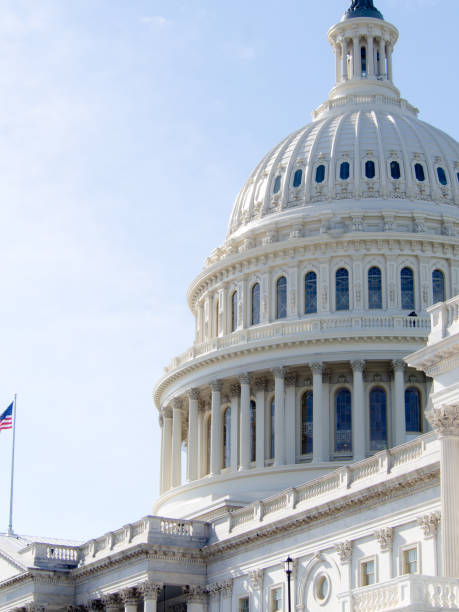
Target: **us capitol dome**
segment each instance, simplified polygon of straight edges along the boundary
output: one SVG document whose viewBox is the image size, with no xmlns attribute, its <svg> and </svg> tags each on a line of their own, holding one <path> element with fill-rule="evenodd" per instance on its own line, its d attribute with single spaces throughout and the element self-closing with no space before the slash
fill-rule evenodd
<svg viewBox="0 0 459 612">
<path fill-rule="evenodd" d="M 405 367 L 404 357 L 425 345 L 431 323 L 425 308 L 459 293 L 459 145 L 453 138 L 419 119 L 417 109 L 402 97 L 393 80 L 393 56 L 399 33 L 369 1 L 354 1 L 339 23 L 329 29 L 328 38 L 336 59 L 336 82 L 327 100 L 312 113 L 313 121 L 286 137 L 259 162 L 236 198 L 224 243 L 212 252 L 188 290 L 188 302 L 196 321 L 194 345 L 167 367 L 153 394 L 162 425 L 161 494 L 153 510 L 165 516 L 211 518 L 410 440 L 430 430 L 425 414 L 431 383 L 425 375 Z"/>
</svg>

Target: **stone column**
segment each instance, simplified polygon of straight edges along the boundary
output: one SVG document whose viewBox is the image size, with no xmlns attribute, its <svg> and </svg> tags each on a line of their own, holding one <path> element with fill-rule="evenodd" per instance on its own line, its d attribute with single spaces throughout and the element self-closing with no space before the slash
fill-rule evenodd
<svg viewBox="0 0 459 612">
<path fill-rule="evenodd" d="M 439 566 L 438 559 L 438 529 L 441 519 L 441 512 L 433 512 L 418 518 L 418 523 L 423 532 L 424 537 L 423 554 L 423 575 L 438 576 L 438 570 Z"/>
<path fill-rule="evenodd" d="M 369 77 L 373 77 L 375 73 L 375 69 L 374 48 L 374 42 L 373 35 L 369 35 L 367 38 L 367 74 Z"/>
<path fill-rule="evenodd" d="M 347 54 L 347 40 L 343 38 L 341 46 L 342 52 L 341 58 L 342 60 L 342 78 L 343 82 L 348 80 L 348 75 Z"/>
<path fill-rule="evenodd" d="M 144 603 L 144 612 L 157 612 L 157 602 L 158 598 L 163 586 L 162 584 L 158 584 L 151 581 L 147 581 L 140 585 L 139 589 L 143 597 Z"/>
<path fill-rule="evenodd" d="M 221 584 L 221 612 L 232 612 L 232 597 L 233 581 L 234 580 L 230 579 Z"/>
<path fill-rule="evenodd" d="M 263 584 L 264 571 L 261 569 L 249 572 L 249 579 L 252 587 L 253 595 L 253 600 L 254 601 L 250 602 L 249 609 L 257 611 L 262 612 L 263 608 L 262 602 Z"/>
<path fill-rule="evenodd" d="M 328 461 L 330 457 L 325 457 L 324 448 L 324 438 L 327 432 L 324 426 L 325 415 L 325 411 L 323 405 L 323 364 L 319 362 L 311 363 L 311 367 L 313 374 L 313 463 L 319 463 L 323 461 Z"/>
<path fill-rule="evenodd" d="M 187 605 L 187 612 L 206 612 L 207 608 L 207 603 L 208 597 L 206 589 L 200 586 L 191 585 L 183 588 Z"/>
<path fill-rule="evenodd" d="M 240 385 L 232 385 L 230 390 L 231 402 L 231 450 L 230 467 L 232 472 L 236 472 L 238 468 L 239 452 L 239 415 Z"/>
<path fill-rule="evenodd" d="M 380 567 L 379 576 L 379 582 L 386 582 L 390 580 L 394 577 L 393 572 L 392 554 L 393 548 L 393 529 L 390 527 L 386 527 L 375 532 L 375 537 L 380 547 L 380 553 L 381 551 L 379 569 Z"/>
<path fill-rule="evenodd" d="M 256 468 L 260 469 L 264 468 L 265 460 L 265 399 L 266 379 L 255 379 L 256 403 Z"/>
<path fill-rule="evenodd" d="M 459 522 L 458 518 L 459 500 L 459 482 L 457 470 L 459 465 L 459 404 L 445 405 L 434 409 L 428 417 L 434 429 L 439 434 L 441 452 L 440 459 L 441 491 L 441 507 L 442 527 L 441 531 L 442 557 L 442 576 L 450 578 L 459 578 Z"/>
<path fill-rule="evenodd" d="M 198 477 L 198 422 L 199 400 L 199 390 L 195 389 L 191 389 L 188 395 L 189 401 L 189 418 L 188 437 L 187 460 L 187 481 L 195 481 Z"/>
<path fill-rule="evenodd" d="M 181 459 L 182 437 L 182 411 L 181 407 L 182 403 L 180 399 L 177 398 L 173 400 L 173 413 L 172 436 L 172 487 L 176 487 L 181 485 Z"/>
<path fill-rule="evenodd" d="M 105 608 L 105 612 L 119 612 L 121 608 L 122 602 L 121 597 L 116 593 L 112 593 L 114 594 L 109 594 L 102 597 L 102 602 Z"/>
<path fill-rule="evenodd" d="M 135 588 L 127 588 L 121 592 L 121 598 L 123 602 L 124 606 L 124 612 L 137 612 L 137 609 L 140 596 L 139 591 Z"/>
<path fill-rule="evenodd" d="M 296 430 L 296 373 L 289 373 L 285 378 L 285 384 L 286 388 L 285 395 L 285 456 L 287 465 L 294 465 L 296 462 L 297 441 Z"/>
<path fill-rule="evenodd" d="M 357 34 L 353 39 L 353 74 L 354 78 L 359 78 L 361 75 L 361 63 L 360 48 L 359 37 Z"/>
<path fill-rule="evenodd" d="M 353 457 L 355 462 L 364 459 L 366 456 L 366 422 L 364 389 L 363 378 L 363 373 L 365 366 L 365 361 L 360 360 L 352 361 L 353 376 L 352 423 Z"/>
<path fill-rule="evenodd" d="M 385 50 L 386 46 L 385 40 L 381 37 L 379 44 L 380 66 L 380 74 L 383 76 L 387 76 L 386 63 L 386 54 Z"/>
<path fill-rule="evenodd" d="M 162 446 L 161 471 L 161 493 L 165 492 L 171 488 L 171 471 L 172 449 L 172 412 L 170 408 L 164 408 L 162 412 L 163 420 L 164 420 L 163 431 L 164 444 Z"/>
<path fill-rule="evenodd" d="M 347 540 L 347 541 L 340 542 L 335 544 L 335 549 L 338 555 L 340 563 L 343 567 L 341 588 L 343 592 L 349 591 L 353 588 L 352 581 L 352 558 L 353 548 L 352 541 Z"/>
<path fill-rule="evenodd" d="M 275 449 L 274 466 L 278 467 L 285 465 L 285 446 L 284 442 L 285 436 L 285 408 L 284 410 L 285 401 L 284 386 L 285 368 L 275 368 L 273 372 L 275 380 L 275 411 L 274 420 L 275 434 L 274 443 Z"/>
<path fill-rule="evenodd" d="M 220 474 L 222 467 L 223 444 L 222 443 L 222 425 L 221 402 L 221 393 L 222 385 L 221 381 L 215 381 L 211 383 L 212 396 L 211 403 L 211 444 L 210 467 L 210 473 L 214 476 Z"/>
<path fill-rule="evenodd" d="M 392 46 L 390 43 L 387 48 L 387 78 L 391 81 L 393 81 L 393 76 L 392 55 Z"/>
<path fill-rule="evenodd" d="M 402 359 L 393 361 L 394 377 L 393 400 L 393 417 L 392 421 L 394 426 L 393 439 L 395 446 L 405 443 L 406 439 L 405 405 L 405 363 Z"/>
<path fill-rule="evenodd" d="M 248 374 L 244 374 L 239 377 L 241 388 L 240 425 L 240 470 L 248 470 L 250 463 L 250 380 Z"/>
</svg>

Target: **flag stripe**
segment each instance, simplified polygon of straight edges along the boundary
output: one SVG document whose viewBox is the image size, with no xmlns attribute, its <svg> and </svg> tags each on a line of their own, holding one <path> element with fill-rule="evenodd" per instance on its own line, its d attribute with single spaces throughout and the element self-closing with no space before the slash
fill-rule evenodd
<svg viewBox="0 0 459 612">
<path fill-rule="evenodd" d="M 13 425 L 13 409 L 14 403 L 11 403 L 8 407 L 0 416 L 0 430 L 12 429 Z"/>
</svg>

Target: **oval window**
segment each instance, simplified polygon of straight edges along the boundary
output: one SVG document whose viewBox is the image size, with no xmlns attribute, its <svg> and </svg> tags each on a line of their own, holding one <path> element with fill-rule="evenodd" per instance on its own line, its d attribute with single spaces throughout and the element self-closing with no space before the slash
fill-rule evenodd
<svg viewBox="0 0 459 612">
<path fill-rule="evenodd" d="M 366 178 L 371 179 L 375 178 L 376 172 L 375 162 L 371 160 L 370 160 L 365 163 L 365 174 Z"/>
<path fill-rule="evenodd" d="M 315 593 L 316 597 L 319 602 L 324 602 L 328 597 L 330 589 L 330 585 L 328 577 L 324 575 L 320 575 L 316 582 L 316 586 Z"/>
<path fill-rule="evenodd" d="M 445 170 L 441 167 L 437 167 L 437 173 L 438 179 L 441 185 L 446 186 L 448 183 Z"/>
<path fill-rule="evenodd" d="M 340 179 L 343 180 L 348 180 L 350 176 L 350 166 L 349 162 L 342 162 L 340 168 Z"/>
<path fill-rule="evenodd" d="M 293 187 L 296 188 L 300 186 L 302 182 L 302 179 L 303 173 L 301 169 L 299 169 L 295 172 L 294 176 Z"/>
<path fill-rule="evenodd" d="M 274 184 L 273 193 L 275 194 L 279 193 L 279 192 L 281 188 L 281 177 L 280 175 L 276 177 Z"/>
<path fill-rule="evenodd" d="M 392 161 L 390 165 L 390 170 L 392 179 L 396 180 L 400 179 L 401 175 L 401 171 L 399 162 L 395 161 Z"/>
<path fill-rule="evenodd" d="M 416 164 L 415 165 L 415 174 L 417 181 L 422 182 L 426 181 L 425 180 L 425 176 L 424 167 L 422 166 L 423 165 L 418 163 Z"/>
<path fill-rule="evenodd" d="M 324 182 L 325 178 L 325 166 L 322 164 L 318 166 L 316 170 L 316 183 L 320 183 Z"/>
</svg>

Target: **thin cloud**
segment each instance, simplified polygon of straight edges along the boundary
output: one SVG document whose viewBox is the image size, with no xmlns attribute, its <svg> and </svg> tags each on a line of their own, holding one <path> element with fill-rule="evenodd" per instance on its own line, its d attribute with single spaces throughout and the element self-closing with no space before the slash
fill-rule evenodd
<svg viewBox="0 0 459 612">
<path fill-rule="evenodd" d="M 159 15 L 155 16 L 145 16 L 141 18 L 141 23 L 152 26 L 163 28 L 171 24 L 173 22 L 172 21 L 163 16 Z"/>
</svg>

